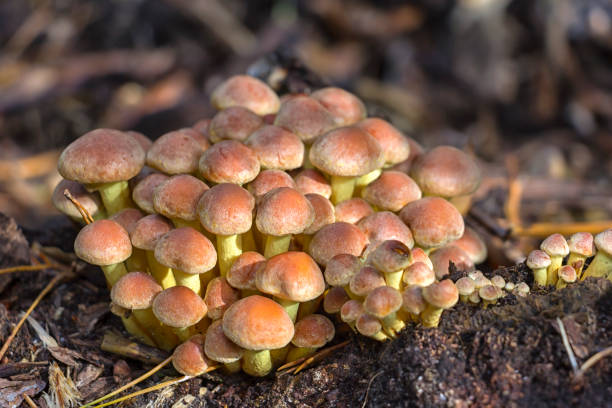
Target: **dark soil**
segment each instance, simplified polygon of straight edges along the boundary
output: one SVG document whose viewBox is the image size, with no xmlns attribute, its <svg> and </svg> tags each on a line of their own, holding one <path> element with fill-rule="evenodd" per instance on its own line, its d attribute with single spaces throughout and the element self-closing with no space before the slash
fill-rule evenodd
<svg viewBox="0 0 612 408">
<path fill-rule="evenodd" d="M 378 407 L 417 406 L 531 406 L 567 406 L 600 407 L 609 406 L 612 399 L 612 359 L 604 359 L 587 371 L 582 381 L 575 380 L 556 322 L 557 317 L 561 318 L 579 365 L 595 353 L 612 344 L 612 285 L 609 281 L 591 279 L 564 290 L 537 293 L 524 298 L 509 296 L 501 304 L 484 309 L 460 304 L 444 314 L 439 329 L 408 327 L 395 342 L 380 343 L 340 330 L 336 342 L 349 338 L 351 343 L 297 375 L 274 375 L 261 379 L 215 372 L 181 384 L 169 390 L 148 394 L 134 399 L 125 406 L 141 407 L 154 400 L 158 407 L 170 407 L 178 401 L 189 407 L 219 406 L 238 407 L 374 406 Z M 100 279 L 101 274 L 93 268 L 84 268 L 76 278 L 57 287 L 34 311 L 33 316 L 58 342 L 60 347 L 51 352 L 43 347 L 35 332 L 26 324 L 20 331 L 0 367 L 0 377 L 23 383 L 33 380 L 47 382 L 47 363 L 56 360 L 71 366 L 84 400 L 91 400 L 125 383 L 149 367 L 100 350 L 101 337 L 110 329 L 121 330 L 120 320 L 108 313 L 108 293 Z M 51 272 L 22 272 L 12 276 L 0 298 L 0 334 L 4 340 L 18 317 L 50 279 Z M 0 250 L 3 255 L 1 265 L 20 263 L 27 259 L 28 250 L 27 241 L 11 219 L 0 217 Z M 30 241 L 43 240 L 46 245 L 63 246 L 74 231 L 69 223 L 57 224 L 44 231 L 27 231 Z M 176 375 L 172 369 L 166 369 L 143 383 L 142 388 Z M 527 272 L 520 266 L 499 271 L 508 278 L 525 276 Z M 33 355 L 35 361 L 47 362 L 40 365 L 16 364 L 21 361 L 31 361 Z M 7 390 L 0 388 L 0 399 Z"/>
</svg>

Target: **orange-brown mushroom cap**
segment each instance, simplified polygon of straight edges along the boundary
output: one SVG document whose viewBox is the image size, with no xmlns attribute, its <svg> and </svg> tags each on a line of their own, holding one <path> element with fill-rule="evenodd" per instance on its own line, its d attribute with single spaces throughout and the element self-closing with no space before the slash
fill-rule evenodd
<svg viewBox="0 0 612 408">
<path fill-rule="evenodd" d="M 386 316 L 399 310 L 402 305 L 402 295 L 398 290 L 388 286 L 381 286 L 369 292 L 364 302 L 364 310 L 373 316 L 379 318 L 383 318 Z"/>
<path fill-rule="evenodd" d="M 74 243 L 74 249 L 77 256 L 82 259 L 91 264 L 100 266 L 111 265 L 125 261 L 132 253 L 132 247 L 129 236 L 126 230 L 116 222 L 109 220 L 99 220 L 85 226 L 78 234 Z"/>
<path fill-rule="evenodd" d="M 131 235 L 134 229 L 136 224 L 144 215 L 142 212 L 137 209 L 133 208 L 126 208 L 109 217 L 109 219 L 118 223 Z"/>
<path fill-rule="evenodd" d="M 325 282 L 320 269 L 313 259 L 307 254 L 303 252 L 296 252 L 290 251 L 274 256 L 267 261 L 264 267 L 257 270 L 256 277 L 256 286 L 261 292 L 276 296 L 278 298 L 298 302 L 305 302 L 314 299 L 322 294 L 325 289 Z"/>
<path fill-rule="evenodd" d="M 409 248 L 414 247 L 414 241 L 413 236 L 410 230 L 398 216 L 388 211 L 382 211 L 371 214 L 359 221 L 357 225 L 366 235 L 369 241 L 373 246 L 372 249 L 381 243 L 388 240 L 396 240 L 401 242 Z"/>
<path fill-rule="evenodd" d="M 244 141 L 255 131 L 263 125 L 263 119 L 253 112 L 246 108 L 238 106 L 234 106 L 223 110 L 217 113 L 213 118 L 209 125 L 208 131 L 211 142 L 216 143 L 222 140 L 233 140 Z"/>
<path fill-rule="evenodd" d="M 397 171 L 384 171 L 377 179 L 365 187 L 362 191 L 362 197 L 371 204 L 382 210 L 388 210 L 394 212 L 401 210 L 405 205 L 413 201 L 420 199 L 422 195 L 419 186 L 407 175 Z"/>
<path fill-rule="evenodd" d="M 244 354 L 244 350 L 229 339 L 228 339 L 223 330 L 222 320 L 216 320 L 209 326 L 206 332 L 206 336 L 204 346 L 204 351 L 207 357 L 215 361 L 223 363 L 231 363 L 240 360 Z"/>
<path fill-rule="evenodd" d="M 137 221 L 130 235 L 131 242 L 134 247 L 137 248 L 149 251 L 153 251 L 158 239 L 173 228 L 172 224 L 165 218 L 157 214 L 150 214 Z"/>
<path fill-rule="evenodd" d="M 301 166 L 303 162 L 305 149 L 304 145 L 299 137 L 291 132 L 278 126 L 270 125 L 266 125 L 253 132 L 244 143 L 253 150 L 257 157 L 262 168 L 271 169 L 288 170 L 295 169 Z"/>
<path fill-rule="evenodd" d="M 155 141 L 147 153 L 147 165 L 167 174 L 172 174 L 195 173 L 198 168 L 198 161 L 204 150 L 201 145 L 194 136 L 198 132 L 190 128 L 184 128 L 164 134 Z"/>
<path fill-rule="evenodd" d="M 309 253 L 318 263 L 324 266 L 335 256 L 339 254 L 351 254 L 357 256 L 361 255 L 367 243 L 367 239 L 364 233 L 353 224 L 338 222 L 323 226 L 314 236 L 309 246 Z"/>
<path fill-rule="evenodd" d="M 205 236 L 192 228 L 188 227 L 175 229 L 170 231 L 158 239 L 155 249 L 155 257 L 159 263 L 171 268 L 177 269 L 185 273 L 196 274 L 207 272 L 215 266 L 217 259 L 217 255 L 213 245 Z"/>
<path fill-rule="evenodd" d="M 594 239 L 593 235 L 587 232 L 579 232 L 574 234 L 570 237 L 568 241 L 568 245 L 570 252 L 578 254 L 587 257 L 591 257 L 594 253 Z"/>
<path fill-rule="evenodd" d="M 142 272 L 134 271 L 122 276 L 113 286 L 110 294 L 112 302 L 128 310 L 136 310 L 145 309 L 152 307 L 153 301 L 157 294 L 161 292 L 162 288 L 151 275 Z"/>
<path fill-rule="evenodd" d="M 311 225 L 314 219 L 314 209 L 308 200 L 300 193 L 294 189 L 285 187 L 281 187 L 270 191 L 263 196 L 258 204 L 256 214 L 256 225 L 259 231 L 265 234 L 276 236 L 281 236 L 291 234 L 299 234 Z"/>
<path fill-rule="evenodd" d="M 100 210 L 103 210 L 103 206 L 98 194 L 95 192 L 88 192 L 83 185 L 75 181 L 67 180 L 63 179 L 57 184 L 52 195 L 52 202 L 56 209 L 73 219 L 82 220 L 82 215 L 74 204 L 64 196 L 64 191 L 67 189 L 76 200 L 94 217 Z"/>
<path fill-rule="evenodd" d="M 422 294 L 425 301 L 431 305 L 437 308 L 447 309 L 450 308 L 456 304 L 458 300 L 458 291 L 454 283 L 451 280 L 448 279 L 440 281 L 422 289 Z"/>
<path fill-rule="evenodd" d="M 223 183 L 214 186 L 203 194 L 197 206 L 197 211 L 201 224 L 210 232 L 214 234 L 225 235 L 241 234 L 247 232 L 252 226 L 253 211 L 255 206 L 255 199 L 247 190 L 235 184 L 227 183 Z"/>
<path fill-rule="evenodd" d="M 155 315 L 162 323 L 175 328 L 186 328 L 194 325 L 207 315 L 207 307 L 203 299 L 192 290 L 184 286 L 175 286 L 164 290 L 155 297 L 153 303 L 153 311 Z"/>
<path fill-rule="evenodd" d="M 351 254 L 342 253 L 334 256 L 327 262 L 324 274 L 326 282 L 331 286 L 345 286 L 349 284 L 351 279 L 363 266 L 359 257 Z"/>
<path fill-rule="evenodd" d="M 295 324 L 295 332 L 292 340 L 292 344 L 297 347 L 316 348 L 322 347 L 333 339 L 335 335 L 335 328 L 333 323 L 325 316 L 318 314 L 312 314 L 303 318 Z"/>
<path fill-rule="evenodd" d="M 208 311 L 208 315 L 211 319 L 216 320 L 221 318 L 229 306 L 241 298 L 239 292 L 230 286 L 225 278 L 221 277 L 215 277 L 208 283 L 204 300 L 207 306 Z"/>
<path fill-rule="evenodd" d="M 289 174 L 281 170 L 262 170 L 254 180 L 249 183 L 248 188 L 249 192 L 258 198 L 264 195 L 268 192 L 276 188 L 287 187 L 295 189 L 296 185 L 294 181 Z"/>
<path fill-rule="evenodd" d="M 249 252 L 244 252 L 235 260 L 227 274 L 226 278 L 229 284 L 233 287 L 239 289 L 257 290 L 256 283 L 256 276 L 257 270 L 264 267 L 267 259 L 262 255 L 253 251 L 247 251 Z"/>
<path fill-rule="evenodd" d="M 396 128 L 388 122 L 379 118 L 371 117 L 360 122 L 355 125 L 376 139 L 381 146 L 384 153 L 384 159 L 386 164 L 394 164 L 402 162 L 408 159 L 410 155 L 411 147 L 409 139 L 405 136 Z"/>
<path fill-rule="evenodd" d="M 408 204 L 400 211 L 400 217 L 408 226 L 412 232 L 416 244 L 424 248 L 439 247 L 444 245 L 461 237 L 464 232 L 464 222 L 462 216 L 452 204 L 442 198 L 436 197 L 426 197 Z"/>
<path fill-rule="evenodd" d="M 331 314 L 339 313 L 343 305 L 350 299 L 343 287 L 332 287 L 325 295 L 323 302 L 323 309 L 326 313 Z"/>
<path fill-rule="evenodd" d="M 314 211 L 314 219 L 310 226 L 309 226 L 302 232 L 305 234 L 314 234 L 324 226 L 335 222 L 335 214 L 334 205 L 326 198 L 318 194 L 306 194 L 305 196 L 312 206 Z"/>
<path fill-rule="evenodd" d="M 477 232 L 471 228 L 466 226 L 462 237 L 457 240 L 452 242 L 452 245 L 459 247 L 467 253 L 474 264 L 483 263 L 487 256 L 487 246 Z"/>
<path fill-rule="evenodd" d="M 452 244 L 451 244 L 438 249 L 431 253 L 430 258 L 432 262 L 434 271 L 438 279 L 440 279 L 444 276 L 450 273 L 450 262 L 452 262 L 458 270 L 467 271 L 471 270 L 475 267 L 470 256 L 462 249 Z"/>
<path fill-rule="evenodd" d="M 173 176 L 159 185 L 154 191 L 153 200 L 154 209 L 159 213 L 169 218 L 175 218 L 192 221 L 197 219 L 197 205 L 203 193 L 209 189 L 205 183 L 193 176 L 184 174 Z"/>
<path fill-rule="evenodd" d="M 331 196 L 332 190 L 331 186 L 323 176 L 322 174 L 315 169 L 304 169 L 294 176 L 296 188 L 299 192 L 305 195 L 306 194 L 312 193 L 321 195 L 329 199 Z"/>
<path fill-rule="evenodd" d="M 370 266 L 365 266 L 360 269 L 350 280 L 349 286 L 351 291 L 356 295 L 361 297 L 365 296 L 370 292 L 375 289 L 382 286 L 387 286 L 384 277 L 380 274 L 378 270 Z"/>
<path fill-rule="evenodd" d="M 309 144 L 320 135 L 336 127 L 337 124 L 332 114 L 316 100 L 307 96 L 295 96 L 283 102 L 273 124 L 279 126 L 288 130 L 297 135 L 304 143 Z"/>
<path fill-rule="evenodd" d="M 204 335 L 195 335 L 185 342 L 179 345 L 174 351 L 172 357 L 172 362 L 175 369 L 181 374 L 194 377 L 203 374 L 211 366 L 211 362 L 207 358 L 204 353 Z"/>
<path fill-rule="evenodd" d="M 339 125 L 345 126 L 354 124 L 366 117 L 367 112 L 364 104 L 357 96 L 343 89 L 335 87 L 326 87 L 318 90 L 312 93 L 311 97 L 320 103 L 332 114 Z"/>
<path fill-rule="evenodd" d="M 202 176 L 208 180 L 218 183 L 223 183 L 246 184 L 255 178 L 259 173 L 260 169 L 260 165 L 256 155 L 250 148 L 239 142 L 234 140 L 224 140 L 212 146 L 203 153 L 199 162 L 199 169 Z"/>
<path fill-rule="evenodd" d="M 347 222 L 352 224 L 356 224 L 366 217 L 373 214 L 374 210 L 368 202 L 361 198 L 357 197 L 352 198 L 338 203 L 335 208 L 336 221 L 341 222 Z"/>
<path fill-rule="evenodd" d="M 246 75 L 236 75 L 228 79 L 219 85 L 213 92 L 211 96 L 211 103 L 216 109 L 221 110 L 234 106 L 241 106 L 247 108 L 261 116 L 278 112 L 280 105 L 280 100 L 274 91 L 265 83 L 257 78 Z"/>
<path fill-rule="evenodd" d="M 155 189 L 170 178 L 166 175 L 161 173 L 153 173 L 148 175 L 139 182 L 137 183 L 132 192 L 132 200 L 144 211 L 151 214 L 156 212 L 154 206 L 153 198 Z"/>
</svg>

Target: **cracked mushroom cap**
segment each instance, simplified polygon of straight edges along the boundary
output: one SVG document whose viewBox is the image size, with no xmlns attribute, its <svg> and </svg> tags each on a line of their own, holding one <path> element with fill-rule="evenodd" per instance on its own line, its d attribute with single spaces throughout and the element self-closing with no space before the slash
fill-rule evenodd
<svg viewBox="0 0 612 408">
<path fill-rule="evenodd" d="M 154 251 L 157 242 L 159 238 L 168 232 L 173 229 L 173 225 L 165 218 L 157 214 L 150 214 L 137 221 L 130 235 L 132 245 L 137 248 L 149 251 Z"/>
<path fill-rule="evenodd" d="M 155 190 L 153 196 L 153 205 L 156 212 L 169 218 L 175 218 L 192 221 L 197 220 L 197 206 L 202 194 L 210 188 L 205 183 L 193 176 L 185 174 L 173 176 L 159 185 Z"/>
<path fill-rule="evenodd" d="M 137 310 L 152 308 L 153 301 L 157 294 L 161 292 L 162 288 L 151 275 L 141 272 L 135 271 L 130 272 L 119 279 L 112 288 L 110 296 L 113 303 L 129 310 Z"/>
<path fill-rule="evenodd" d="M 534 269 L 547 268 L 551 264 L 551 260 L 549 255 L 545 252 L 541 250 L 532 250 L 529 254 L 526 260 L 526 264 L 530 269 Z"/>
<path fill-rule="evenodd" d="M 224 335 L 222 320 L 216 320 L 209 326 L 206 332 L 204 347 L 204 351 L 207 357 L 214 361 L 226 364 L 240 360 L 244 354 L 244 350 L 229 339 Z"/>
<path fill-rule="evenodd" d="M 399 310 L 402 305 L 402 295 L 398 290 L 388 286 L 381 286 L 369 292 L 364 302 L 364 309 L 368 314 L 381 319 Z"/>
<path fill-rule="evenodd" d="M 457 303 L 459 294 L 455 285 L 451 280 L 447 279 L 446 280 L 440 281 L 422 289 L 422 294 L 425 301 L 434 307 L 438 308 L 447 309 L 452 307 Z"/>
<path fill-rule="evenodd" d="M 564 257 L 569 254 L 569 247 L 567 242 L 564 237 L 560 234 L 556 233 L 551 235 L 544 240 L 540 245 L 540 249 L 547 253 L 550 257 L 559 256 Z"/>
<path fill-rule="evenodd" d="M 350 280 L 349 287 L 351 292 L 358 296 L 363 297 L 367 295 L 373 290 L 379 287 L 385 286 L 386 284 L 384 277 L 380 274 L 378 270 L 370 266 L 363 266 Z"/>
<path fill-rule="evenodd" d="M 422 295 L 422 288 L 418 286 L 409 286 L 404 289 L 402 293 L 402 310 L 412 314 L 417 315 L 424 311 L 427 306 L 424 299 Z"/>
<path fill-rule="evenodd" d="M 272 125 L 266 125 L 253 132 L 244 143 L 254 151 L 260 163 L 261 167 L 266 169 L 289 170 L 299 168 L 303 164 L 305 148 L 303 143 L 299 137 L 293 133 L 281 127 Z"/>
<path fill-rule="evenodd" d="M 407 268 L 411 263 L 411 251 L 406 245 L 399 241 L 395 240 L 386 240 L 379 245 L 369 254 L 368 261 L 379 270 L 384 273 L 392 273 Z"/>
<path fill-rule="evenodd" d="M 364 314 L 363 304 L 360 301 L 351 299 L 344 303 L 341 308 L 340 312 L 341 320 L 347 323 L 355 322 L 360 316 Z"/>
<path fill-rule="evenodd" d="M 464 152 L 451 146 L 439 146 L 417 158 L 412 164 L 410 174 L 420 187 L 424 194 L 428 195 L 444 197 L 452 197 L 466 195 L 473 193 L 479 187 L 482 177 L 482 173 L 478 165 L 475 160 Z"/>
<path fill-rule="evenodd" d="M 423 248 L 427 248 L 440 247 L 461 237 L 464 232 L 464 222 L 462 217 L 458 210 L 450 203 L 444 199 L 439 197 L 426 197 L 419 200 L 409 203 L 400 211 L 399 216 L 410 229 L 416 244 Z"/>
<path fill-rule="evenodd" d="M 205 151 L 202 155 L 199 162 L 199 169 L 202 176 L 207 179 L 215 183 L 232 183 L 241 185 L 250 182 L 259 174 L 260 168 L 259 162 L 254 152 L 248 147 L 238 141 L 232 140 L 225 140 L 215 144 Z"/>
<path fill-rule="evenodd" d="M 204 228 L 213 234 L 226 235 L 242 234 L 250 230 L 252 225 L 253 217 L 253 211 L 255 207 L 255 198 L 245 189 L 236 184 L 226 183 L 222 183 L 214 186 L 202 195 L 197 206 L 197 212 L 200 221 Z"/>
<path fill-rule="evenodd" d="M 297 347 L 314 348 L 318 348 L 322 347 L 333 339 L 335 335 L 335 329 L 334 325 L 329 318 L 319 314 L 312 314 L 303 318 L 295 324 L 295 332 L 292 340 L 292 344 Z"/>
<path fill-rule="evenodd" d="M 345 126 L 354 124 L 365 118 L 367 114 L 365 105 L 357 96 L 343 89 L 335 87 L 326 87 L 318 90 L 312 93 L 311 97 L 323 105 L 332 115 L 338 125 Z"/>
<path fill-rule="evenodd" d="M 568 246 L 571 253 L 575 253 L 587 257 L 594 255 L 595 250 L 594 244 L 594 240 L 593 235 L 587 232 L 579 232 L 574 234 L 569 238 L 568 242 Z"/>
<path fill-rule="evenodd" d="M 244 252 L 235 260 L 227 274 L 226 278 L 228 283 L 233 287 L 237 289 L 252 290 L 257 290 L 256 283 L 256 274 L 259 269 L 264 267 L 267 259 L 262 255 L 253 251 L 247 251 L 249 252 Z"/>
<path fill-rule="evenodd" d="M 261 292 L 272 295 L 278 298 L 298 302 L 305 302 L 316 298 L 324 292 L 325 288 L 325 282 L 320 269 L 313 259 L 307 254 L 303 252 L 295 252 L 291 251 L 275 255 L 266 262 L 264 267 L 257 270 L 256 277 L 256 286 Z"/>
<path fill-rule="evenodd" d="M 139 208 L 148 213 L 151 214 L 156 213 L 153 200 L 155 189 L 170 178 L 166 175 L 161 173 L 153 173 L 142 179 L 133 189 L 132 194 L 132 198 Z"/>
<path fill-rule="evenodd" d="M 387 211 L 376 212 L 360 220 L 357 225 L 366 235 L 373 249 L 381 243 L 388 240 L 396 240 L 401 242 L 409 248 L 414 248 L 414 243 L 413 234 L 403 221 L 398 216 L 391 212 Z"/>
<path fill-rule="evenodd" d="M 206 372 L 207 369 L 212 365 L 208 358 L 204 355 L 204 344 L 205 340 L 203 335 L 198 334 L 178 346 L 174 351 L 172 357 L 172 362 L 175 369 L 180 373 L 184 375 L 196 377 Z"/>
<path fill-rule="evenodd" d="M 326 198 L 317 194 L 306 194 L 305 197 L 312 205 L 314 212 L 314 219 L 310 226 L 303 231 L 304 234 L 314 234 L 324 226 L 335 222 L 335 212 L 334 205 Z"/>
<path fill-rule="evenodd" d="M 207 312 L 207 307 L 203 299 L 188 287 L 182 286 L 175 286 L 164 290 L 157 294 L 153 302 L 153 312 L 160 322 L 168 326 L 176 328 L 184 328 L 192 326 L 198 323 L 201 319 L 205 317 Z"/>
<path fill-rule="evenodd" d="M 106 183 L 129 180 L 137 175 L 144 166 L 145 158 L 145 152 L 135 138 L 117 130 L 109 129 L 96 129 L 85 134 L 68 145 L 61 154 L 58 161 L 58 171 L 66 179 L 76 181 L 85 184 Z"/>
<path fill-rule="evenodd" d="M 475 230 L 466 226 L 464 229 L 464 233 L 462 237 L 457 240 L 452 242 L 452 245 L 460 248 L 468 254 L 473 264 L 479 264 L 484 262 L 487 256 L 487 248 L 485 243 Z"/>
<path fill-rule="evenodd" d="M 229 339 L 240 347 L 250 350 L 266 350 L 282 348 L 290 342 L 294 334 L 294 324 L 285 310 L 277 302 L 262 296 L 254 295 L 242 299 L 232 304 L 223 317 L 223 331 Z"/>
<path fill-rule="evenodd" d="M 198 164 L 200 157 L 204 151 L 201 145 L 197 140 L 198 132 L 190 128 L 184 128 L 164 134 L 155 141 L 152 146 L 147 152 L 147 165 L 156 169 L 164 173 L 172 175 L 176 174 L 195 173 L 198 169 Z"/>
<path fill-rule="evenodd" d="M 384 153 L 384 159 L 386 164 L 393 165 L 405 161 L 410 157 L 411 149 L 411 144 L 408 138 L 400 131 L 388 122 L 382 119 L 373 117 L 365 119 L 356 125 L 376 139 L 381 146 Z"/>
<path fill-rule="evenodd" d="M 222 277 L 214 277 L 208 284 L 204 298 L 208 311 L 208 316 L 213 320 L 221 319 L 229 306 L 240 299 L 240 293 L 228 284 L 227 280 Z"/>
<path fill-rule="evenodd" d="M 81 222 L 83 221 L 82 215 L 74 204 L 64 196 L 64 190 L 68 190 L 72 195 L 93 217 L 101 211 L 103 211 L 103 206 L 98 194 L 95 192 L 88 192 L 83 185 L 75 181 L 67 180 L 63 179 L 57 184 L 52 195 L 52 202 L 57 210 L 74 220 Z"/>
<path fill-rule="evenodd" d="M 312 193 L 321 195 L 328 199 L 331 197 L 332 189 L 328 181 L 324 178 L 322 174 L 315 169 L 304 169 L 294 176 L 294 180 L 296 184 L 296 189 L 304 195 Z"/>
<path fill-rule="evenodd" d="M 144 214 L 137 209 L 133 208 L 126 208 L 111 216 L 109 219 L 116 222 L 122 226 L 130 235 L 133 231 L 137 222 L 138 221 L 143 218 Z"/>
<path fill-rule="evenodd" d="M 228 79 L 219 85 L 213 92 L 211 96 L 211 103 L 217 110 L 223 110 L 233 106 L 240 106 L 249 109 L 258 115 L 262 116 L 278 112 L 280 105 L 280 100 L 272 88 L 262 81 L 254 77 L 246 75 L 236 75 Z"/>
<path fill-rule="evenodd" d="M 381 210 L 386 210 L 394 212 L 400 211 L 405 205 L 422 197 L 421 191 L 417 184 L 407 175 L 401 172 L 391 171 L 385 171 L 374 181 L 365 187 L 362 191 L 362 197 L 368 202 Z"/>
<path fill-rule="evenodd" d="M 594 238 L 594 243 L 598 250 L 606 254 L 612 254 L 612 229 L 608 229 L 598 234 Z"/>
<path fill-rule="evenodd" d="M 158 262 L 170 268 L 177 269 L 183 272 L 191 274 L 197 274 L 204 273 L 212 269 L 215 265 L 217 261 L 217 255 L 214 246 L 204 235 L 192 228 L 188 227 L 175 229 L 170 231 L 158 239 L 154 252 L 156 258 Z"/>
<path fill-rule="evenodd" d="M 323 301 L 323 309 L 326 313 L 331 314 L 339 313 L 343 305 L 350 299 L 343 287 L 332 287 L 326 294 Z"/>
<path fill-rule="evenodd" d="M 132 255 L 132 247 L 128 233 L 121 225 L 114 221 L 108 220 L 99 220 L 87 225 L 81 229 L 76 238 L 74 244 L 74 250 L 76 255 L 81 259 L 91 264 L 101 266 L 117 264 L 124 261 Z"/>
<path fill-rule="evenodd" d="M 320 265 L 325 266 L 335 256 L 339 254 L 351 254 L 359 257 L 367 244 L 367 237 L 359 228 L 352 224 L 340 222 L 337 222 L 323 226 L 313 237 L 308 249 L 309 253 Z"/>
<path fill-rule="evenodd" d="M 351 279 L 363 266 L 358 256 L 343 253 L 334 256 L 328 261 L 324 273 L 326 282 L 331 286 L 343 287 L 349 284 Z"/>
<path fill-rule="evenodd" d="M 326 133 L 315 140 L 309 152 L 310 161 L 314 167 L 330 175 L 352 177 L 362 176 L 383 166 L 384 161 L 383 150 L 376 140 L 367 133 L 356 127 L 352 126 L 339 128 Z"/>
<path fill-rule="evenodd" d="M 301 233 L 313 223 L 315 214 L 313 207 L 307 199 L 300 193 L 294 189 L 286 187 L 282 187 L 271 190 L 262 197 L 257 206 L 256 217 L 256 225 L 259 231 L 265 234 L 276 236 Z"/>
<path fill-rule="evenodd" d="M 213 144 L 223 140 L 232 140 L 245 141 L 251 134 L 264 125 L 263 119 L 253 112 L 246 108 L 238 106 L 234 106 L 223 110 L 217 113 L 210 122 L 208 129 L 210 140 Z"/>
<path fill-rule="evenodd" d="M 458 247 L 453 244 L 437 249 L 431 253 L 430 258 L 432 262 L 434 271 L 437 279 L 440 279 L 450 273 L 450 262 L 452 262 L 458 270 L 468 271 L 474 268 L 474 265 L 469 255 L 465 251 Z"/>
<path fill-rule="evenodd" d="M 352 198 L 338 203 L 335 208 L 336 221 L 341 222 L 347 222 L 352 224 L 356 224 L 367 216 L 374 214 L 374 210 L 368 202 L 361 198 L 354 197 Z"/>
<path fill-rule="evenodd" d="M 299 95 L 286 100 L 282 103 L 279 111 L 275 118 L 274 125 L 284 128 L 298 136 L 305 144 L 309 144 L 319 136 L 332 129 L 338 126 L 332 114 L 322 105 L 316 100 L 308 96 Z"/>
<path fill-rule="evenodd" d="M 294 181 L 289 174 L 281 170 L 262 170 L 259 174 L 253 181 L 249 183 L 248 188 L 249 192 L 254 195 L 257 199 L 264 195 L 268 192 L 276 188 L 287 187 L 295 189 L 296 185 Z"/>
<path fill-rule="evenodd" d="M 422 262 L 415 262 L 408 266 L 405 270 L 402 278 L 404 283 L 408 286 L 416 286 L 425 287 L 435 282 L 436 276 L 432 268 L 431 268 L 426 264 Z"/>
</svg>

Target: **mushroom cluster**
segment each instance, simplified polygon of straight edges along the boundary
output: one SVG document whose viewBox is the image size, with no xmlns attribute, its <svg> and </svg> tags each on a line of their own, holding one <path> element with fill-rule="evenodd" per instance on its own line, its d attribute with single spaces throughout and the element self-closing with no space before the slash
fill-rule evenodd
<svg viewBox="0 0 612 408">
<path fill-rule="evenodd" d="M 142 341 L 174 352 L 174 366 L 185 375 L 200 375 L 214 360 L 233 372 L 240 370 L 255 376 L 266 375 L 276 366 L 311 354 L 335 337 L 335 324 L 322 312 L 362 334 L 381 341 L 392 338 L 408 324 L 417 321 L 430 328 L 438 325 L 442 311 L 455 305 L 463 291 L 447 278 L 450 261 L 460 268 L 471 269 L 486 258 L 486 246 L 474 231 L 465 227 L 462 215 L 481 179 L 480 169 L 470 156 L 453 147 L 441 146 L 427 152 L 384 119 L 367 117 L 365 105 L 354 95 L 336 87 L 323 88 L 309 95 L 293 94 L 280 97 L 264 82 L 244 74 L 227 79 L 212 92 L 212 104 L 219 113 L 192 126 L 164 134 L 153 142 L 140 133 L 100 128 L 84 134 L 61 153 L 58 168 L 65 180 L 59 184 L 53 202 L 75 220 L 79 215 L 61 193 L 66 187 L 96 220 L 82 228 L 74 244 L 78 257 L 103 269 L 111 294 L 113 312 L 122 318 L 127 330 Z"/>
</svg>

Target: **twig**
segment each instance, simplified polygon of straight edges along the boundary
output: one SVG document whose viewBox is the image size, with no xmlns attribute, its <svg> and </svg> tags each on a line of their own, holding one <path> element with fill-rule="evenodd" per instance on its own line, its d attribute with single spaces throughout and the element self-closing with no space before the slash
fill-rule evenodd
<svg viewBox="0 0 612 408">
<path fill-rule="evenodd" d="M 561 319 L 557 317 L 556 319 L 560 332 L 563 343 L 569 358 L 570 363 L 572 368 L 575 375 L 578 371 L 578 365 L 574 354 L 569 342 L 565 329 L 564 325 Z"/>
<path fill-rule="evenodd" d="M 66 198 L 72 202 L 80 213 L 82 217 L 86 224 L 89 224 L 94 222 L 93 218 L 86 208 L 72 195 L 68 189 L 63 190 L 63 194 Z"/>
<path fill-rule="evenodd" d="M 372 377 L 368 383 L 368 384 L 364 398 L 364 401 L 362 405 L 362 408 L 365 408 L 367 404 L 369 393 L 371 386 L 373 382 L 377 377 L 383 373 L 383 370 L 380 370 Z"/>
<path fill-rule="evenodd" d="M 56 265 L 52 264 L 44 263 L 45 264 L 29 265 L 21 265 L 10 267 L 0 269 L 0 275 L 5 274 L 16 272 L 35 271 L 47 269 L 51 268 Z"/>
<path fill-rule="evenodd" d="M 190 376 L 184 376 L 175 378 L 135 392 L 111 401 L 106 402 L 102 404 L 94 406 L 93 408 L 99 408 L 115 404 L 137 396 L 161 389 L 166 387 L 186 381 L 194 377 Z"/>
<path fill-rule="evenodd" d="M 30 306 L 14 328 L 3 346 L 0 350 L 0 360 L 4 357 L 10 345 L 27 318 L 44 297 L 48 293 L 52 290 L 55 285 L 62 279 L 71 275 L 71 273 L 67 272 L 62 272 L 55 276 L 40 293 Z"/>
<path fill-rule="evenodd" d="M 612 346 L 611 346 L 595 354 L 589 358 L 586 362 L 582 364 L 580 368 L 576 374 L 576 378 L 581 378 L 587 370 L 599 361 L 604 358 L 612 354 Z"/>
<path fill-rule="evenodd" d="M 25 401 L 30 408 L 38 408 L 37 406 L 34 402 L 27 394 L 23 394 L 23 397 Z"/>
<path fill-rule="evenodd" d="M 351 340 L 347 340 L 345 341 L 330 347 L 324 349 L 319 351 L 313 355 L 300 358 L 285 364 L 277 369 L 276 371 L 288 370 L 284 373 L 281 374 L 291 373 L 296 374 L 303 369 L 309 364 L 313 362 L 318 358 L 322 358 L 328 355 L 332 352 L 347 345 Z M 295 366 L 299 366 L 293 370 L 289 370 L 290 369 Z"/>
<path fill-rule="evenodd" d="M 568 236 L 578 232 L 588 232 L 595 234 L 607 229 L 612 228 L 612 221 L 608 220 L 603 221 L 584 222 L 566 223 L 535 223 L 527 227 L 522 227 L 513 229 L 512 234 L 516 236 L 546 237 L 554 233 L 559 233 L 563 235 Z"/>
<path fill-rule="evenodd" d="M 158 364 L 162 362 L 168 357 L 168 353 L 151 346 L 144 345 L 134 341 L 127 339 L 112 331 L 105 332 L 100 348 L 104 351 L 108 352 L 140 361 L 150 364 Z"/>
<path fill-rule="evenodd" d="M 139 377 L 135 379 L 121 387 L 107 394 L 102 397 L 97 399 L 82 406 L 81 408 L 85 408 L 98 403 L 114 396 L 124 391 L 141 382 L 160 370 L 171 362 L 173 356 L 170 356 L 159 364 L 148 371 Z"/>
</svg>

